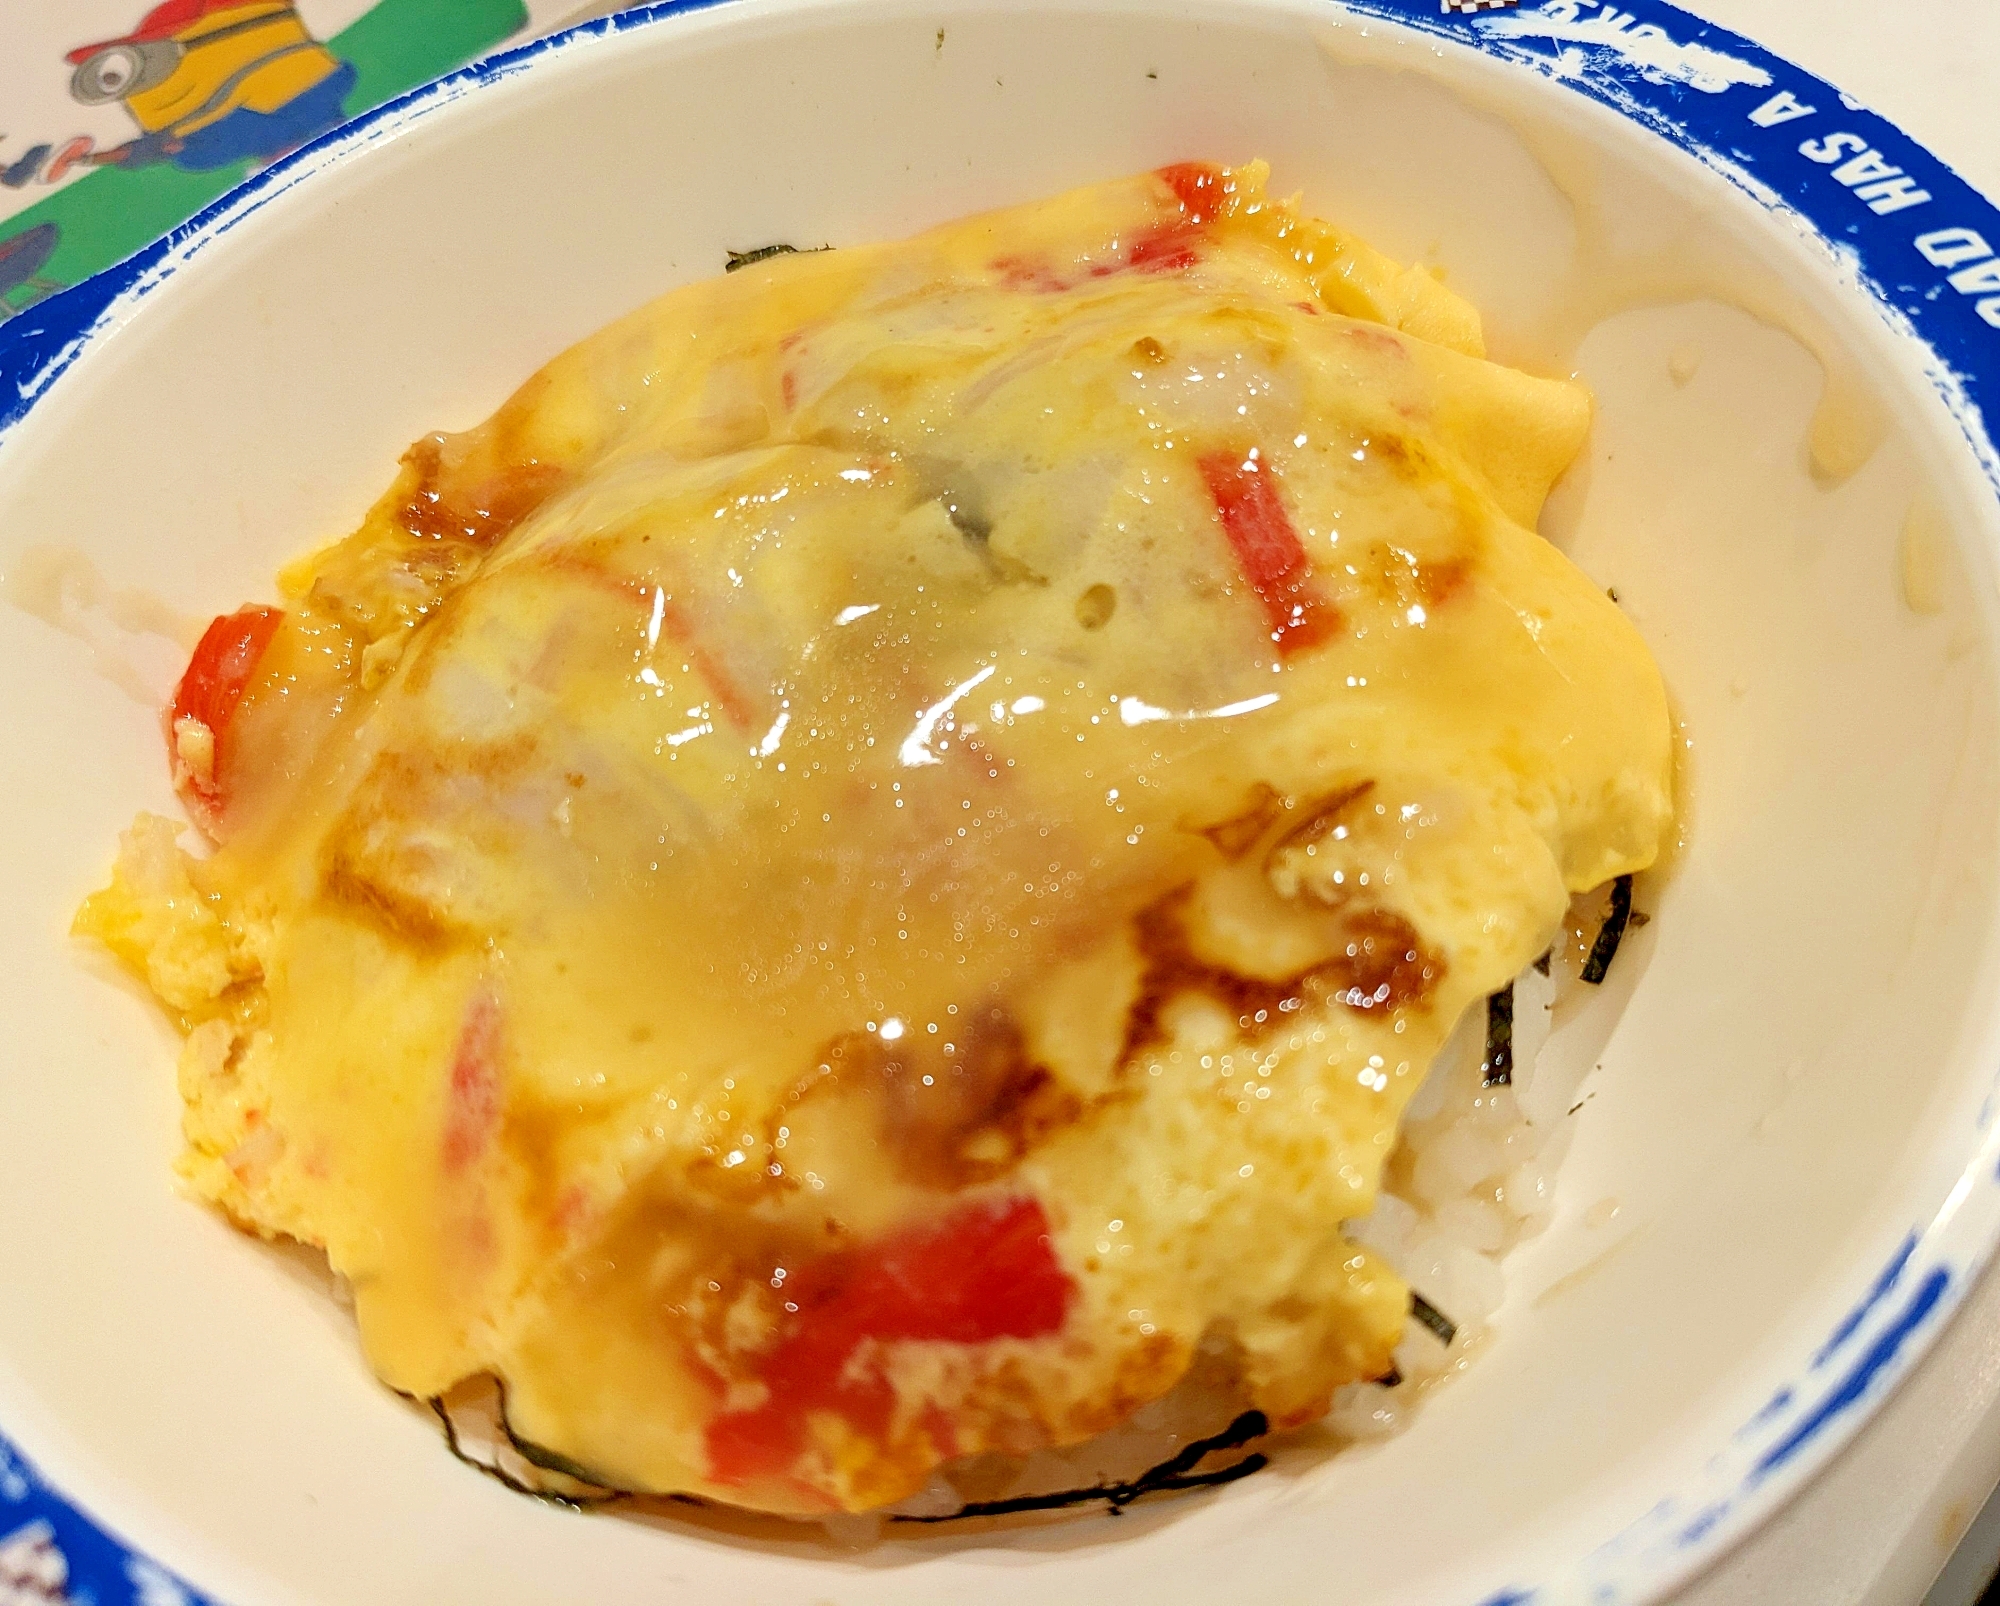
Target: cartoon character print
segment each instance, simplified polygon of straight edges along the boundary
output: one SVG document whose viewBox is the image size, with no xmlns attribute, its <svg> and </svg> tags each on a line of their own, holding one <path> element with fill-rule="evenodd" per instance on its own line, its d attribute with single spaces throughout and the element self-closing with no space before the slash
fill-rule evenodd
<svg viewBox="0 0 2000 1606">
<path fill-rule="evenodd" d="M 310 33 L 290 0 L 166 0 L 146 13 L 132 34 L 72 50 L 70 93 L 88 106 L 120 100 L 139 127 L 139 137 L 87 159 L 132 168 L 166 162 L 191 172 L 211 171 L 243 160 L 265 164 L 341 122 L 357 73 Z"/>
</svg>

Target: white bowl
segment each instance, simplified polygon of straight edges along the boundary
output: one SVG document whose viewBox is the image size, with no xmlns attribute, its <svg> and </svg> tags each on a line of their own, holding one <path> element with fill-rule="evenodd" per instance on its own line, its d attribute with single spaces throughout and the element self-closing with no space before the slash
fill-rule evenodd
<svg viewBox="0 0 2000 1606">
<path fill-rule="evenodd" d="M 2000 1234 L 1996 1132 L 1996 580 L 2000 524 L 1981 388 L 2000 376 L 2000 215 L 1899 134 L 1819 82 L 1654 0 L 1439 13 L 1431 0 L 770 0 L 662 8 L 527 49 L 413 96 L 270 170 L 139 263 L 0 326 L 0 468 L 0 561 L 12 600 L 48 611 L 52 545 L 109 587 L 57 629 L 21 608 L 0 610 L 9 925 L 0 950 L 0 1423 L 34 1465 L 0 1444 L 0 1563 L 66 1569 L 99 1602 L 181 1600 L 163 1567 L 230 1602 L 1065 1601 L 1633 1602 L 1654 1599 L 1747 1530 L 1829 1456 L 1929 1342 Z M 867 1548 L 549 1511 L 455 1466 L 428 1421 L 373 1383 L 313 1261 L 241 1238 L 169 1186 L 177 1116 L 168 1029 L 63 932 L 135 809 L 171 809 L 154 703 L 178 664 L 129 591 L 199 618 L 265 593 L 279 561 L 350 527 L 411 438 L 475 422 L 541 359 L 665 287 L 718 270 L 727 247 L 861 239 L 1191 156 L 1271 159 L 1276 181 L 1396 256 L 1436 262 L 1485 311 L 1496 356 L 1580 371 L 1600 401 L 1594 443 L 1553 503 L 1545 529 L 1623 600 L 1662 662 L 1687 723 L 1690 842 L 1609 987 L 1555 1047 L 1593 1073 L 1553 1227 L 1514 1256 L 1498 1341 L 1397 1440 L 1336 1455 L 1302 1445 L 1229 1489 L 1000 1536 L 932 1532 Z"/>
</svg>

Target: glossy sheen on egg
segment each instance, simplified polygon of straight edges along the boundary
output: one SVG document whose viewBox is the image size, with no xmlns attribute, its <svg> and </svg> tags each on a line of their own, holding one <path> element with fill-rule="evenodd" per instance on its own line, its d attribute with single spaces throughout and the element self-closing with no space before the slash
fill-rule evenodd
<svg viewBox="0 0 2000 1606">
<path fill-rule="evenodd" d="M 669 295 L 559 356 L 478 430 L 420 442 L 358 533 L 286 574 L 287 610 L 225 713 L 177 720 L 184 785 L 221 842 L 203 864 L 133 849 L 82 921 L 140 967 L 187 1026 L 188 1177 L 243 1224 L 321 1245 L 353 1284 L 367 1356 L 386 1383 L 421 1396 L 494 1372 L 518 1433 L 610 1483 L 800 1513 L 896 1500 L 952 1456 L 1075 1441 L 1171 1388 L 1206 1335 L 1232 1341 L 1246 1401 L 1282 1425 L 1312 1419 L 1339 1385 L 1384 1371 L 1408 1306 L 1404 1284 L 1340 1232 L 1369 1209 L 1401 1108 L 1458 1015 L 1542 951 L 1573 892 L 1650 863 L 1669 819 L 1669 714 L 1657 670 L 1619 609 L 1530 528 L 1590 421 L 1584 392 L 1484 361 L 1476 314 L 1436 281 L 1263 194 L 1263 170 L 1186 165 L 948 226 L 905 243 L 776 257 Z"/>
</svg>

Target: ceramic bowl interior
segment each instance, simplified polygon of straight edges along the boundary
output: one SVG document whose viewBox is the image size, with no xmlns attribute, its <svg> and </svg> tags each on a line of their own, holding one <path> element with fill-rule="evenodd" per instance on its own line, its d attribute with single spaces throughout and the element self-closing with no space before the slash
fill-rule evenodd
<svg viewBox="0 0 2000 1606">
<path fill-rule="evenodd" d="M 0 1424 L 94 1514 L 220 1599 L 244 1603 L 768 1601 L 1483 1601 L 1514 1588 L 1589 1599 L 1648 1599 L 1742 1530 L 1836 1444 L 1886 1378 L 1813 1361 L 1878 1329 L 1837 1330 L 1912 1233 L 1956 1235 L 1944 1307 L 2000 1221 L 1984 1120 L 1995 1071 L 1995 504 L 1965 421 L 1836 256 L 1723 176 L 1627 118 L 1523 69 L 1306 0 L 765 3 L 696 9 L 562 47 L 381 122 L 290 168 L 114 318 L 0 445 L 0 704 L 9 920 L 0 943 Z M 1497 357 L 1585 378 L 1599 404 L 1594 440 L 1550 506 L 1545 532 L 1622 600 L 1661 662 L 1685 723 L 1686 846 L 1640 900 L 1654 918 L 1552 1051 L 1593 1065 L 1553 1227 L 1514 1256 L 1497 1340 L 1395 1440 L 1334 1455 L 1309 1435 L 1261 1475 L 1212 1494 L 1004 1534 L 931 1533 L 856 1551 L 762 1529 L 579 1516 L 519 1500 L 450 1461 L 429 1418 L 374 1384 L 314 1258 L 240 1237 L 169 1185 L 177 1138 L 170 1030 L 64 930 L 136 809 L 172 810 L 156 712 L 191 621 L 268 594 L 278 563 L 349 528 L 419 433 L 475 423 L 542 359 L 667 287 L 719 271 L 727 248 L 865 240 L 1178 158 L 1262 158 L 1285 190 L 1399 257 L 1433 263 L 1483 309 Z M 1810 1414 L 1853 1375 L 1855 1409 Z"/>
</svg>

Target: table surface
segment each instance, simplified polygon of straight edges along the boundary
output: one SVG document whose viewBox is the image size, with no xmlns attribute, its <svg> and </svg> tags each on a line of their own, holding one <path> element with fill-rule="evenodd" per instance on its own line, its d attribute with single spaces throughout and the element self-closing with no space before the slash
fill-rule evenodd
<svg viewBox="0 0 2000 1606">
<path fill-rule="evenodd" d="M 1779 1514 L 1679 1597 L 1678 1606 L 1883 1606 L 1970 1606 L 2000 1557 L 2000 1495 L 1987 1507 L 2000 1478 L 2000 1267 L 1975 1288 L 1930 1355 L 1841 1456 Z M 1990 196 L 2000 200 L 2000 129 L 1991 116 L 1993 85 L 2000 82 L 2000 5 L 1993 0 L 1679 0 L 1688 10 L 1753 38 L 1839 86 L 1919 139 Z M 9 81 L 40 53 L 17 46 L 51 32 L 53 9 L 11 0 L 0 17 L 0 107 L 14 100 Z M 615 9 L 613 4 L 528 0 L 532 27 Z"/>
</svg>

